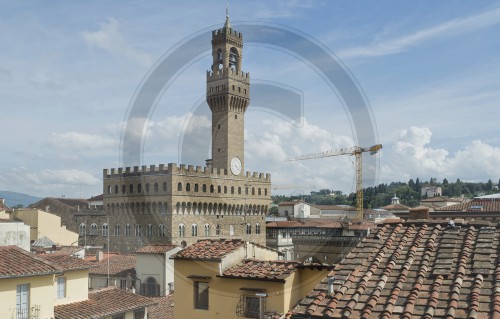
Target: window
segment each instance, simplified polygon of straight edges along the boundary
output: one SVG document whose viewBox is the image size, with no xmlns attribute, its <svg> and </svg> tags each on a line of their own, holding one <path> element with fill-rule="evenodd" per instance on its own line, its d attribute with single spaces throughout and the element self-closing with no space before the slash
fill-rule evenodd
<svg viewBox="0 0 500 319">
<path fill-rule="evenodd" d="M 154 192 L 158 192 L 159 190 L 159 188 L 158 183 L 155 183 L 154 186 Z"/>
<path fill-rule="evenodd" d="M 142 237 L 142 225 L 136 225 L 135 228 L 135 236 L 138 237 Z"/>
<path fill-rule="evenodd" d="M 86 229 L 86 225 L 83 223 L 82 222 L 79 226 L 79 235 L 84 236 L 85 234 Z"/>
<path fill-rule="evenodd" d="M 245 304 L 244 311 L 244 316 L 247 318 L 259 318 L 260 310 L 260 304 L 259 297 L 253 296 L 243 296 Z M 265 299 L 263 302 L 265 303 Z"/>
<path fill-rule="evenodd" d="M 124 185 L 122 185 L 122 192 L 123 194 L 126 193 L 126 186 Z"/>
<path fill-rule="evenodd" d="M 230 50 L 229 55 L 229 66 L 230 68 L 235 70 L 237 69 L 238 61 L 238 51 L 233 46 Z"/>
<path fill-rule="evenodd" d="M 261 230 L 260 224 L 256 224 L 255 227 L 255 234 L 260 234 L 260 230 Z"/>
<path fill-rule="evenodd" d="M 125 314 L 123 313 L 121 314 L 119 314 L 112 317 L 112 319 L 125 319 Z"/>
<path fill-rule="evenodd" d="M 178 184 L 177 190 L 178 188 L 178 191 L 182 191 L 182 184 L 180 181 Z"/>
<path fill-rule="evenodd" d="M 199 191 L 199 187 L 198 184 L 195 184 L 194 187 L 194 192 L 198 192 Z"/>
<path fill-rule="evenodd" d="M 229 234 L 230 236 L 234 236 L 234 225 L 230 225 L 229 230 Z"/>
<path fill-rule="evenodd" d="M 238 194 L 241 195 L 241 187 L 238 187 Z"/>
<path fill-rule="evenodd" d="M 209 235 L 210 237 L 210 226 L 209 224 L 205 224 L 204 227 L 204 236 L 208 237 Z"/>
<path fill-rule="evenodd" d="M 159 296 L 160 294 L 160 285 L 159 285 L 154 277 L 148 277 L 141 285 L 141 293 L 142 295 L 151 296 Z"/>
<path fill-rule="evenodd" d="M 261 193 L 261 188 L 258 188 L 258 194 L 260 197 Z"/>
<path fill-rule="evenodd" d="M 133 193 L 134 189 L 133 184 L 130 184 L 129 187 L 129 192 L 132 193 Z"/>
<path fill-rule="evenodd" d="M 57 299 L 61 299 L 66 297 L 66 278 L 64 277 L 58 277 L 57 280 Z"/>
<path fill-rule="evenodd" d="M 255 189 L 256 188 L 252 187 L 252 195 L 255 195 Z"/>
<path fill-rule="evenodd" d="M 205 183 L 203 186 L 202 184 L 202 192 L 206 192 L 207 190 Z"/>
<path fill-rule="evenodd" d="M 220 230 L 221 230 L 221 226 L 218 224 L 216 225 L 216 229 L 215 231 L 217 236 L 220 236 L 221 235 Z"/>
<path fill-rule="evenodd" d="M 115 189 L 115 194 L 118 194 L 119 190 L 118 185 L 115 185 L 114 191 Z"/>
<path fill-rule="evenodd" d="M 234 194 L 234 186 L 231 186 L 231 194 Z"/>
<path fill-rule="evenodd" d="M 251 224 L 248 223 L 246 226 L 246 234 L 249 235 L 251 234 Z"/>
<path fill-rule="evenodd" d="M 146 232 L 147 230 L 146 236 L 149 237 L 153 237 L 153 226 L 152 224 L 148 224 L 147 227 Z"/>
<path fill-rule="evenodd" d="M 138 184 L 137 187 L 137 189 L 138 193 L 142 192 L 142 184 Z"/>
<path fill-rule="evenodd" d="M 166 193 L 167 189 L 167 184 L 165 181 L 163 184 L 163 191 L 165 191 Z"/>
<path fill-rule="evenodd" d="M 190 190 L 190 183 L 187 183 L 186 186 L 186 191 L 189 192 Z"/>
<path fill-rule="evenodd" d="M 267 196 L 267 188 L 265 188 L 264 191 L 264 195 Z"/>
<path fill-rule="evenodd" d="M 97 235 L 97 224 L 94 223 L 92 224 L 91 225 L 90 235 Z"/>
<path fill-rule="evenodd" d="M 227 194 L 227 186 L 224 186 L 224 194 Z"/>
<path fill-rule="evenodd" d="M 161 237 L 165 237 L 166 235 L 165 230 L 165 226 L 162 224 L 161 223 L 158 227 L 158 236 Z"/>
<path fill-rule="evenodd" d="M 184 224 L 180 224 L 179 227 L 179 237 L 181 237 L 181 238 L 185 236 L 185 226 Z"/>
<path fill-rule="evenodd" d="M 125 236 L 129 237 L 131 235 L 130 230 L 130 224 L 126 224 L 125 229 Z"/>
<path fill-rule="evenodd" d="M 196 224 L 192 224 L 192 236 L 195 237 L 197 236 L 197 226 Z"/>
<path fill-rule="evenodd" d="M 145 186 L 146 192 L 150 193 L 148 192 L 150 192 L 150 187 L 149 183 L 146 183 L 146 188 Z"/>
<path fill-rule="evenodd" d="M 29 317 L 29 284 L 21 284 L 16 286 L 16 319 L 28 319 Z"/>
<path fill-rule="evenodd" d="M 115 225 L 114 228 L 114 236 L 120 236 L 120 225 Z"/>
<path fill-rule="evenodd" d="M 203 309 L 208 310 L 209 300 L 209 287 L 207 282 L 194 281 L 194 298 L 195 308 L 198 309 Z"/>
<path fill-rule="evenodd" d="M 214 193 L 214 187 L 212 184 L 210 187 L 210 193 Z"/>
<path fill-rule="evenodd" d="M 102 229 L 101 234 L 103 236 L 108 236 L 109 232 L 109 228 L 108 223 L 107 225 L 106 223 L 102 225 Z"/>
<path fill-rule="evenodd" d="M 110 186 L 108 186 L 107 190 L 108 188 L 108 194 L 111 194 L 112 190 L 112 187 Z"/>
<path fill-rule="evenodd" d="M 219 184 L 218 189 L 218 193 L 221 193 L 221 187 Z"/>
<path fill-rule="evenodd" d="M 141 310 L 138 310 L 134 311 L 134 319 L 144 319 L 145 317 L 145 312 L 142 308 Z"/>
</svg>

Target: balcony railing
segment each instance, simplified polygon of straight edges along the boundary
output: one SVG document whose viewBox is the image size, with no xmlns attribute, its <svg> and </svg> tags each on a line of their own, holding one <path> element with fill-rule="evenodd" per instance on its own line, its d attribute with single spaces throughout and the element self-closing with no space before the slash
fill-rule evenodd
<svg viewBox="0 0 500 319">
<path fill-rule="evenodd" d="M 15 308 L 13 311 L 12 319 L 39 319 L 40 309 L 40 305 L 34 305 L 34 306 L 27 308 Z"/>
</svg>

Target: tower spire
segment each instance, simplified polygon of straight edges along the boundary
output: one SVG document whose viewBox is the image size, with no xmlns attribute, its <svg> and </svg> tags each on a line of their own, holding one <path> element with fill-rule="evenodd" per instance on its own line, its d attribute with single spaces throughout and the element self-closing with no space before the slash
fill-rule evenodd
<svg viewBox="0 0 500 319">
<path fill-rule="evenodd" d="M 231 28 L 230 22 L 229 19 L 229 0 L 227 0 L 226 3 L 226 20 L 224 26 L 225 29 Z"/>
</svg>

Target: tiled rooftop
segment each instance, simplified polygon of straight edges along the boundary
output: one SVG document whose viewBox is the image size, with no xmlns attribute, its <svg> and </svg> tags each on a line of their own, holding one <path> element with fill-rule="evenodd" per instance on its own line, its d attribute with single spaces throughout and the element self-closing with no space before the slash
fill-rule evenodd
<svg viewBox="0 0 500 319">
<path fill-rule="evenodd" d="M 361 224 L 355 223 L 343 222 L 336 220 L 328 219 L 310 218 L 305 219 L 301 219 L 286 221 L 274 221 L 266 223 L 266 228 L 334 228 L 361 229 L 374 228 L 374 224 L 370 222 L 364 222 Z"/>
<path fill-rule="evenodd" d="M 153 299 L 115 288 L 107 288 L 105 289 L 89 292 L 89 299 L 84 301 L 55 306 L 54 309 L 55 319 L 84 319 L 103 318 L 140 308 L 154 305 L 158 302 Z"/>
<path fill-rule="evenodd" d="M 419 201 L 424 202 L 462 202 L 465 200 L 461 198 L 454 198 L 443 196 L 435 196 L 437 197 L 433 197 L 425 199 L 422 199 Z"/>
<path fill-rule="evenodd" d="M 263 261 L 252 259 L 245 259 L 241 263 L 226 270 L 223 274 L 224 277 L 247 279 L 255 279 L 279 281 L 284 281 L 289 275 L 297 270 L 298 262 L 290 261 Z"/>
<path fill-rule="evenodd" d="M 109 274 L 117 276 L 125 276 L 129 275 L 134 276 L 135 274 L 136 257 L 133 255 L 113 255 L 105 259 L 98 262 L 92 262 L 98 267 L 91 269 L 90 274 L 93 275 L 108 275 L 108 261 L 109 263 Z"/>
<path fill-rule="evenodd" d="M 478 212 L 500 212 L 500 201 L 493 199 L 480 199 L 478 198 L 471 201 L 457 204 L 444 207 L 436 208 L 435 211 L 450 211 L 471 212 L 471 213 Z"/>
<path fill-rule="evenodd" d="M 89 269 L 95 267 L 93 263 L 86 261 L 82 259 L 62 254 L 40 254 L 39 257 L 55 265 L 65 271 L 72 270 L 76 270 Z"/>
<path fill-rule="evenodd" d="M 185 248 L 174 255 L 173 258 L 177 259 L 218 260 L 230 253 L 238 249 L 244 245 L 244 241 L 237 239 L 219 239 L 217 240 L 200 240 L 192 245 Z"/>
<path fill-rule="evenodd" d="M 409 207 L 401 204 L 391 204 L 381 207 L 386 210 L 409 210 Z"/>
<path fill-rule="evenodd" d="M 149 298 L 157 302 L 157 304 L 148 308 L 148 319 L 174 319 L 174 293 L 169 295 L 160 297 L 151 297 Z"/>
<path fill-rule="evenodd" d="M 155 244 L 151 245 L 145 246 L 136 250 L 135 253 L 148 254 L 164 254 L 169 251 L 177 247 L 178 246 L 166 244 Z"/>
<path fill-rule="evenodd" d="M 55 265 L 16 246 L 0 246 L 0 278 L 6 278 L 30 276 L 53 274 L 62 272 L 62 269 Z"/>
<path fill-rule="evenodd" d="M 457 223 L 454 227 L 442 223 L 427 221 L 418 221 L 403 223 L 388 223 L 381 225 L 367 237 L 319 284 L 294 308 L 292 318 L 448 318 L 500 318 L 500 265 L 498 257 L 500 230 L 497 225 L 484 222 Z M 332 292 L 328 292 L 328 278 L 333 278 Z"/>
</svg>

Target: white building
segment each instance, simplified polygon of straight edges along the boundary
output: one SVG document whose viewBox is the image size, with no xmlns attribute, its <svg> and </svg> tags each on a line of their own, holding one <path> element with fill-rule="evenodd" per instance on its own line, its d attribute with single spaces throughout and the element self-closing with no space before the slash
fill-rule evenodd
<svg viewBox="0 0 500 319">
<path fill-rule="evenodd" d="M 30 251 L 30 226 L 25 224 L 21 221 L 19 221 L 0 219 L 0 246 L 7 246 L 14 245 L 19 247 L 27 251 Z"/>
</svg>

